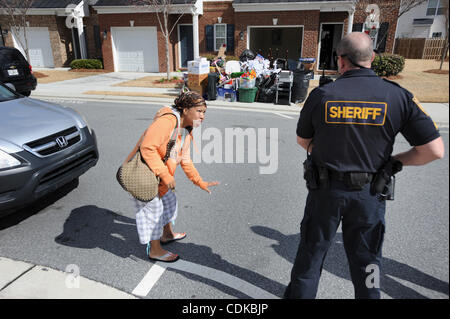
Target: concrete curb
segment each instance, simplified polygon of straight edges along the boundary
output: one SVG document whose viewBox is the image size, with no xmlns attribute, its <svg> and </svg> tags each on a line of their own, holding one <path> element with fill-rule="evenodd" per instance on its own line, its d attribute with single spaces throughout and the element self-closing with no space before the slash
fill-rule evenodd
<svg viewBox="0 0 450 319">
<path fill-rule="evenodd" d="M 0 257 L 0 299 L 139 299 L 135 296 L 117 289 L 81 276 L 76 276 L 76 268 L 72 269 L 67 269 L 68 272 L 63 272 L 46 267 L 32 264 L 21 261 L 17 261 L 4 257 Z"/>
</svg>

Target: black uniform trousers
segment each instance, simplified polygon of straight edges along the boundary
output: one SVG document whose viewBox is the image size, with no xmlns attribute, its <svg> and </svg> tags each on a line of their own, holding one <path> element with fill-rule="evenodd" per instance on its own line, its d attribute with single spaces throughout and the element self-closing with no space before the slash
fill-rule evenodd
<svg viewBox="0 0 450 319">
<path fill-rule="evenodd" d="M 332 180 L 328 189 L 309 190 L 304 217 L 301 223 L 300 233 L 301 237 L 296 259 L 291 274 L 291 281 L 286 290 L 284 298 L 300 298 L 311 299 L 316 297 L 320 277 L 324 261 L 328 250 L 335 236 L 338 226 L 342 220 L 343 241 L 350 268 L 351 278 L 354 286 L 355 298 L 380 298 L 379 279 L 371 276 L 380 274 L 381 270 L 382 246 L 385 228 L 385 201 L 379 199 L 379 195 L 375 196 L 370 194 L 370 183 L 365 185 L 361 191 L 350 191 L 342 182 Z"/>
</svg>

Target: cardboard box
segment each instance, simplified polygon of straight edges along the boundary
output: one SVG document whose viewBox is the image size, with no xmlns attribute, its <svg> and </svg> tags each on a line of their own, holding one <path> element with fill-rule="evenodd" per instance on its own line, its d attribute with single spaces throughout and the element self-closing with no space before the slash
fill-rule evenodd
<svg viewBox="0 0 450 319">
<path fill-rule="evenodd" d="M 196 60 L 190 61 L 187 62 L 188 68 L 188 73 L 191 74 L 205 74 L 209 73 L 210 69 L 209 70 L 210 66 L 209 61 L 201 59 L 200 60 Z"/>
<path fill-rule="evenodd" d="M 198 85 L 206 83 L 207 85 L 208 74 L 188 74 L 188 86 L 191 85 Z"/>
<path fill-rule="evenodd" d="M 198 93 L 203 96 L 207 91 L 207 86 L 205 85 L 188 85 L 188 86 L 190 90 Z"/>
<path fill-rule="evenodd" d="M 188 86 L 190 90 L 197 92 L 202 95 L 204 95 L 207 91 L 208 78 L 208 74 L 188 74 Z"/>
</svg>

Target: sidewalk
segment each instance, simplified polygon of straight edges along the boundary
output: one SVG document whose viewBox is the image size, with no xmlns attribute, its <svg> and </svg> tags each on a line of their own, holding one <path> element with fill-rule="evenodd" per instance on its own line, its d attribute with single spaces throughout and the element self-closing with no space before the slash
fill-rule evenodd
<svg viewBox="0 0 450 319">
<path fill-rule="evenodd" d="M 79 99 L 120 101 L 149 103 L 147 102 L 160 103 L 172 103 L 181 90 L 174 88 L 157 88 L 135 87 L 123 87 L 115 85 L 123 82 L 149 76 L 163 76 L 166 74 L 152 73 L 146 73 L 116 72 L 97 75 L 81 78 L 46 84 L 38 84 L 36 90 L 32 91 L 31 98 L 46 99 L 58 98 L 72 100 Z M 254 103 L 232 102 L 220 101 L 216 100 L 214 101 L 207 101 L 208 106 L 236 107 L 241 108 L 255 109 L 275 111 L 294 112 L 299 113 L 301 108 L 296 104 L 286 105 L 277 105 L 270 103 Z M 158 97 L 162 94 L 170 94 L 174 97 Z M 89 94 L 87 93 L 98 92 L 98 94 Z"/>
<path fill-rule="evenodd" d="M 0 257 L 0 299 L 137 299 L 137 297 L 101 283 L 90 280 L 81 276 L 76 277 L 72 270 L 67 269 L 68 273 L 20 261 L 15 261 L 4 257 Z"/>
<path fill-rule="evenodd" d="M 172 103 L 180 89 L 168 88 L 123 87 L 113 85 L 128 81 L 150 76 L 165 76 L 165 73 L 143 73 L 121 72 L 113 72 L 81 78 L 46 84 L 38 84 L 36 90 L 32 92 L 31 97 L 41 99 L 49 99 L 115 101 L 143 103 L 158 103 L 165 104 Z M 258 110 L 268 112 L 287 112 L 299 114 L 302 104 L 280 105 L 269 103 L 262 103 L 256 102 L 252 103 L 234 102 L 229 102 L 216 100 L 214 101 L 207 101 L 208 106 L 215 107 L 222 107 L 231 109 L 254 110 Z M 449 103 L 421 103 L 426 111 L 433 119 L 439 127 L 448 127 L 449 119 Z M 162 94 L 171 94 L 175 96 L 169 98 L 165 97 L 157 97 Z M 89 92 L 96 92 L 99 94 L 86 94 Z M 171 75 L 179 75 L 177 72 Z"/>
</svg>

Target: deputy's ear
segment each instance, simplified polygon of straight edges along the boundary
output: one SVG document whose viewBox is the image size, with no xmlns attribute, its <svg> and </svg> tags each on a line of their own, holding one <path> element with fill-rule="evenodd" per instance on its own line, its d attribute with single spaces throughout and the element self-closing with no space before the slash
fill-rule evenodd
<svg viewBox="0 0 450 319">
<path fill-rule="evenodd" d="M 373 62 L 375 58 L 376 54 L 374 51 L 372 54 L 371 62 Z"/>
</svg>

